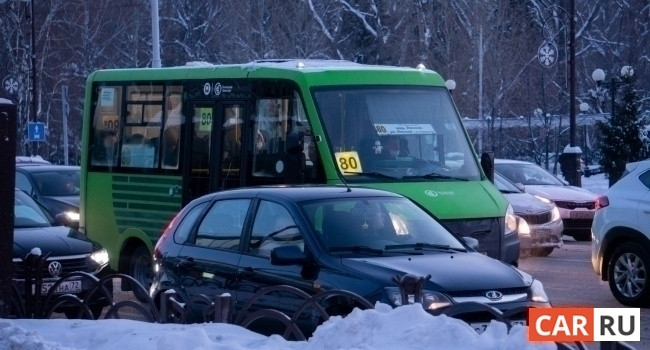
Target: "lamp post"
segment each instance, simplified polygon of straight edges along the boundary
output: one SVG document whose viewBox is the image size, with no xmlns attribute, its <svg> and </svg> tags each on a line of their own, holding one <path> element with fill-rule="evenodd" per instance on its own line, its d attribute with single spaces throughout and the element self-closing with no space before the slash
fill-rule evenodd
<svg viewBox="0 0 650 350">
<path fill-rule="evenodd" d="M 610 115 L 613 117 L 615 113 L 616 97 L 616 92 L 619 86 L 623 85 L 625 83 L 623 81 L 614 77 L 611 78 L 610 82 L 605 82 L 605 72 L 601 69 L 595 69 L 592 74 L 592 79 L 596 82 L 598 86 L 602 86 L 609 87 L 610 91 L 611 101 L 611 110 Z M 634 72 L 631 66 L 623 66 L 620 72 L 621 76 L 633 76 Z"/>
</svg>

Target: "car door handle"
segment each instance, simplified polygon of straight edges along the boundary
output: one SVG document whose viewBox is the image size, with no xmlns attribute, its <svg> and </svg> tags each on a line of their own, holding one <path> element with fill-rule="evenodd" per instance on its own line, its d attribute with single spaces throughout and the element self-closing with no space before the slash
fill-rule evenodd
<svg viewBox="0 0 650 350">
<path fill-rule="evenodd" d="M 642 209 L 643 212 L 647 214 L 650 214 L 650 209 Z"/>
<path fill-rule="evenodd" d="M 193 267 L 195 264 L 193 258 L 188 258 L 178 262 L 177 267 L 183 269 L 187 269 Z"/>
</svg>

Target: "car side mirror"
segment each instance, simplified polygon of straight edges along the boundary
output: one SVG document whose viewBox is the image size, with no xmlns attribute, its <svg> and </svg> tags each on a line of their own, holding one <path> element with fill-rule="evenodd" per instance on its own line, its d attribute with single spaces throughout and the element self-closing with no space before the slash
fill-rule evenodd
<svg viewBox="0 0 650 350">
<path fill-rule="evenodd" d="M 274 248 L 271 252 L 270 260 L 272 265 L 288 266 L 289 265 L 301 265 L 307 262 L 306 254 L 296 245 L 287 245 Z"/>
<path fill-rule="evenodd" d="M 479 241 L 476 239 L 472 237 L 471 237 L 466 236 L 462 237 L 464 241 L 470 248 L 474 250 L 478 250 L 479 248 Z"/>
<path fill-rule="evenodd" d="M 493 183 L 494 183 L 494 153 L 492 152 L 483 152 L 481 155 L 480 164 L 483 171 L 488 179 Z"/>
</svg>

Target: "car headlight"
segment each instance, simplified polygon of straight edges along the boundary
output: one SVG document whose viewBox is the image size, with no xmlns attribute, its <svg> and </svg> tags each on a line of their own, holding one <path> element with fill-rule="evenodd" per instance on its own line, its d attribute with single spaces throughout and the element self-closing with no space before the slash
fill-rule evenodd
<svg viewBox="0 0 650 350">
<path fill-rule="evenodd" d="M 427 290 L 422 290 L 422 305 L 425 310 L 431 310 L 431 311 L 446 307 L 452 304 L 451 300 L 443 294 L 438 292 Z M 386 287 L 385 289 L 390 303 L 394 306 L 402 306 L 403 304 L 401 294 L 399 288 L 395 287 Z M 409 295 L 408 300 L 409 304 L 415 303 L 414 295 Z"/>
<path fill-rule="evenodd" d="M 80 218 L 80 214 L 77 212 L 71 211 L 67 211 L 63 214 L 72 222 L 79 222 Z"/>
<path fill-rule="evenodd" d="M 551 212 L 552 214 L 551 221 L 554 222 L 561 219 L 560 213 L 558 207 L 555 205 L 554 204 Z"/>
<path fill-rule="evenodd" d="M 98 264 L 99 266 L 103 266 L 109 263 L 109 257 L 108 253 L 105 248 L 94 252 L 90 255 L 90 258 Z"/>
<path fill-rule="evenodd" d="M 509 204 L 508 205 L 505 216 L 505 226 L 504 235 L 507 235 L 512 233 L 516 231 L 517 229 L 517 219 L 514 213 L 513 207 Z"/>
<path fill-rule="evenodd" d="M 518 220 L 518 231 L 519 235 L 530 235 L 530 228 L 527 222 L 524 218 L 519 217 Z"/>
<path fill-rule="evenodd" d="M 540 280 L 534 280 L 531 285 L 531 296 L 530 296 L 532 301 L 537 302 L 548 303 L 549 299 L 546 293 L 542 284 Z"/>
</svg>

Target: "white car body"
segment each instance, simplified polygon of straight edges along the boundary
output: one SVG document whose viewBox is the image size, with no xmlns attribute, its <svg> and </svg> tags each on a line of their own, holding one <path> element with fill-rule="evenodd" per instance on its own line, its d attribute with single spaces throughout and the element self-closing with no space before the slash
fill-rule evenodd
<svg viewBox="0 0 650 350">
<path fill-rule="evenodd" d="M 591 239 L 591 234 L 590 230 L 595 212 L 595 203 L 598 196 L 589 190 L 569 185 L 541 167 L 531 162 L 513 160 L 495 159 L 495 170 L 512 182 L 522 184 L 526 192 L 551 201 L 557 206 L 564 224 L 564 234 L 571 236 L 580 241 L 587 241 Z"/>
<path fill-rule="evenodd" d="M 525 257 L 530 255 L 541 256 L 547 256 L 556 248 L 562 247 L 563 243 L 562 239 L 563 225 L 558 209 L 553 203 L 545 199 L 542 199 L 523 191 L 514 184 L 505 178 L 496 171 L 494 177 L 496 187 L 501 191 L 512 206 L 515 214 L 523 221 L 518 224 L 518 232 L 520 240 L 520 257 Z"/>
<path fill-rule="evenodd" d="M 592 245 L 591 258 L 594 271 L 604 280 L 608 280 L 611 291 L 618 301 L 627 306 L 650 307 L 650 280 L 648 274 L 650 270 L 650 160 L 627 164 L 623 177 L 610 187 L 603 197 L 599 198 L 597 211 L 592 226 Z"/>
</svg>

